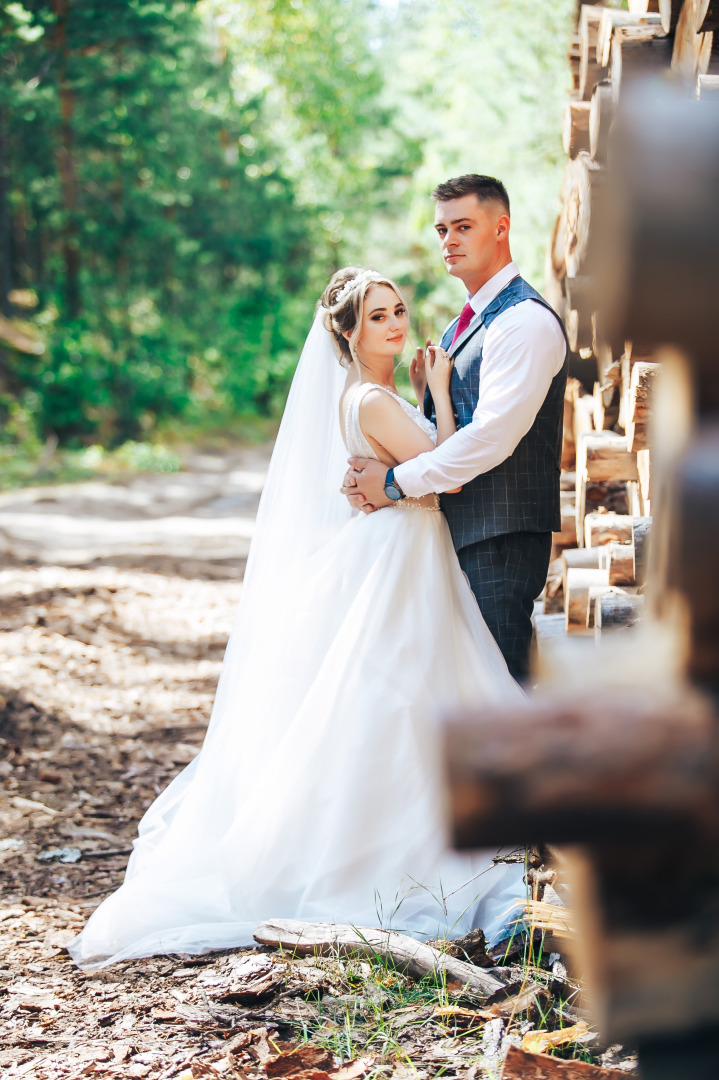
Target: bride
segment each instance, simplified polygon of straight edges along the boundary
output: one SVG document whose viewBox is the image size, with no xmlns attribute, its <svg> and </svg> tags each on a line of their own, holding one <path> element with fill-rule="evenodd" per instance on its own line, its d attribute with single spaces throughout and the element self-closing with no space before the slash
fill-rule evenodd
<svg viewBox="0 0 719 1080">
<path fill-rule="evenodd" d="M 69 949 L 77 964 L 86 968 L 152 954 L 193 953 L 253 944 L 253 932 L 262 920 L 281 917 L 402 929 L 420 936 L 453 937 L 480 925 L 490 939 L 502 929 L 514 899 L 524 894 L 521 865 L 493 864 L 490 853 L 462 855 L 448 851 L 435 720 L 456 707 L 521 698 L 459 566 L 436 495 L 402 502 L 368 515 L 354 513 L 339 491 L 347 454 L 379 458 L 390 467 L 429 449 L 455 431 L 448 386 L 452 361 L 437 347 L 426 373 L 437 410 L 438 430 L 395 391 L 394 362 L 408 334 L 408 311 L 396 284 L 374 272 L 350 267 L 335 273 L 323 295 L 294 378 L 261 502 L 237 620 L 229 643 L 207 736 L 199 755 L 161 794 L 142 819 L 123 885 L 100 905 Z M 423 365 L 412 362 L 415 388 L 423 389 Z"/>
</svg>

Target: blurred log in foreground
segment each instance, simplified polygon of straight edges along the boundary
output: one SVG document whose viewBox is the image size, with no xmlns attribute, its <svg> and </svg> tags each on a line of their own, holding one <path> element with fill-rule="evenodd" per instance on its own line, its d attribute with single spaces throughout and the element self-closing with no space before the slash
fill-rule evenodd
<svg viewBox="0 0 719 1080">
<path fill-rule="evenodd" d="M 605 430 L 592 406 L 593 432 L 576 408 L 585 399 L 573 388 L 572 450 L 576 463 L 577 535 L 587 554 L 565 551 L 561 587 L 570 638 L 556 638 L 540 653 L 536 688 L 524 706 L 454 717 L 446 723 L 445 748 L 455 845 L 464 848 L 523 842 L 556 843 L 571 879 L 576 910 L 575 963 L 588 985 L 591 1006 L 607 1039 L 637 1042 L 642 1080 L 715 1080 L 719 1075 L 719 658 L 719 364 L 716 359 L 716 306 L 719 293 L 719 116 L 716 106 L 653 79 L 644 84 L 635 70 L 668 52 L 654 19 L 647 34 L 609 16 L 600 24 L 597 7 L 581 21 L 582 43 L 603 31 L 622 52 L 621 87 L 602 182 L 579 150 L 568 175 L 582 182 L 565 184 L 567 281 L 590 273 L 592 288 L 575 291 L 576 301 L 603 330 L 596 344 L 601 394 L 607 373 L 618 366 L 602 361 L 602 340 L 626 342 L 619 366 L 621 432 Z M 625 481 L 633 503 L 629 514 L 588 511 L 589 488 L 611 476 Z M 706 4 L 687 4 L 682 27 L 708 17 Z M 582 68 L 584 101 L 589 99 L 589 62 Z M 641 625 L 633 626 L 641 607 L 646 613 Z"/>
</svg>

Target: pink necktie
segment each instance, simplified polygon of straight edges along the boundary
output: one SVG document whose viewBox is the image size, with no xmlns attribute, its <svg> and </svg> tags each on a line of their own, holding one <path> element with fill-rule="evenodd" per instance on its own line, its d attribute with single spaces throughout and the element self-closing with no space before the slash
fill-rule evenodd
<svg viewBox="0 0 719 1080">
<path fill-rule="evenodd" d="M 474 310 L 470 302 L 467 302 L 461 312 L 454 334 L 450 347 L 453 345 L 458 338 L 468 327 L 474 314 Z"/>
</svg>

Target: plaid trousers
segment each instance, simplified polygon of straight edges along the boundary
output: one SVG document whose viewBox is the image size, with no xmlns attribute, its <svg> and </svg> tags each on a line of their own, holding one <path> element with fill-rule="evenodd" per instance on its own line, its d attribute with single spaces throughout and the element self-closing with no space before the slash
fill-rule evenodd
<svg viewBox="0 0 719 1080">
<path fill-rule="evenodd" d="M 461 567 L 468 579 L 483 616 L 501 651 L 514 678 L 521 683 L 527 680 L 529 672 L 529 656 L 532 637 L 532 616 L 534 601 L 544 587 L 550 559 L 552 540 L 552 532 L 515 532 L 489 538 L 458 549 L 457 554 Z"/>
</svg>

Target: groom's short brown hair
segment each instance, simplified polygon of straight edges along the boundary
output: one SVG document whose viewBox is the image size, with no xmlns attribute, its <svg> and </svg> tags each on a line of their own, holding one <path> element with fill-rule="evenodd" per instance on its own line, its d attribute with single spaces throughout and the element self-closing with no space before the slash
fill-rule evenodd
<svg viewBox="0 0 719 1080">
<path fill-rule="evenodd" d="M 504 184 L 496 178 L 479 174 L 466 174 L 439 184 L 432 193 L 432 197 L 435 201 L 443 202 L 473 194 L 481 201 L 495 200 L 501 203 L 509 215 L 510 207 L 509 198 Z"/>
</svg>

